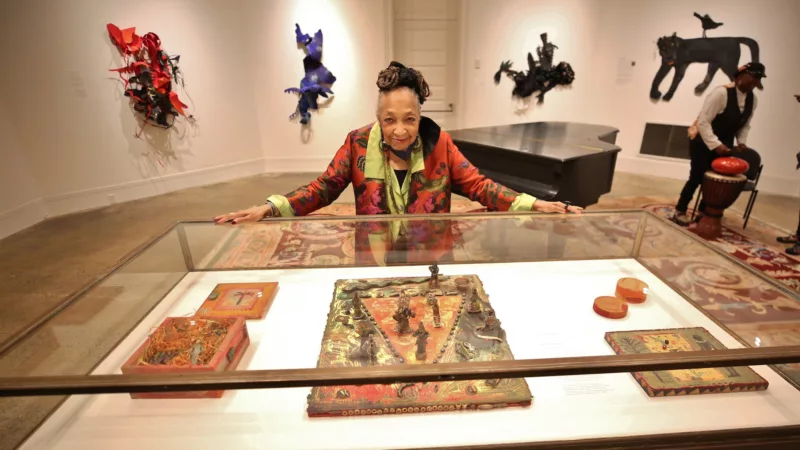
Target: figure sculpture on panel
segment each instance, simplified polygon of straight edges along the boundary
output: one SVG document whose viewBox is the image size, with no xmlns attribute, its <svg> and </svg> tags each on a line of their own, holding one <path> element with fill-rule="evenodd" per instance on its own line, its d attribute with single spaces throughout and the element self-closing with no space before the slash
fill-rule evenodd
<svg viewBox="0 0 800 450">
<path fill-rule="evenodd" d="M 428 336 L 429 338 L 430 334 L 426 329 L 423 322 L 419 321 L 418 329 L 411 335 L 416 338 L 416 344 L 417 348 L 415 356 L 416 356 L 417 360 L 425 360 L 427 356 L 427 351 L 426 351 Z"/>
<path fill-rule="evenodd" d="M 432 307 L 436 302 L 436 296 L 434 292 L 433 291 L 429 291 L 426 295 L 426 299 L 427 305 Z"/>
<path fill-rule="evenodd" d="M 363 303 L 360 299 L 358 292 L 355 292 L 353 296 L 353 319 L 361 319 L 365 317 L 363 309 Z"/>
<path fill-rule="evenodd" d="M 469 297 L 469 300 L 467 310 L 470 313 L 479 313 L 482 311 L 480 298 L 478 293 L 477 288 L 473 288 L 473 289 Z"/>
<path fill-rule="evenodd" d="M 374 339 L 375 332 L 367 322 L 363 321 L 358 324 L 357 330 L 359 338 L 359 345 L 350 355 L 351 359 L 357 359 L 366 360 L 370 365 L 377 365 L 377 360 L 378 346 Z"/>
<path fill-rule="evenodd" d="M 431 277 L 429 281 L 429 287 L 432 288 L 438 288 L 439 286 L 439 282 L 438 278 L 439 272 L 439 268 L 437 263 L 433 263 L 430 267 L 429 265 L 429 270 L 431 273 Z"/>
<path fill-rule="evenodd" d="M 482 328 L 483 331 L 493 331 L 499 329 L 500 321 L 496 317 L 494 309 L 488 309 L 487 316 L 484 320 L 484 325 Z"/>
<path fill-rule="evenodd" d="M 432 304 L 432 309 L 434 324 L 434 328 L 442 328 L 440 310 L 438 299 L 433 295 Z"/>
<path fill-rule="evenodd" d="M 337 79 L 322 63 L 323 38 L 322 30 L 318 30 L 313 37 L 303 33 L 296 23 L 295 35 L 297 43 L 303 46 L 307 54 L 303 60 L 305 76 L 301 79 L 300 88 L 288 88 L 283 92 L 299 94 L 298 106 L 295 112 L 289 116 L 291 120 L 300 115 L 300 124 L 308 124 L 311 116 L 310 110 L 318 110 L 318 96 L 328 98 L 328 94 L 334 94 L 330 88 Z"/>
<path fill-rule="evenodd" d="M 527 56 L 528 71 L 515 71 L 511 69 L 513 64 L 510 60 L 502 62 L 499 69 L 494 76 L 494 83 L 499 85 L 503 73 L 514 82 L 515 86 L 512 92 L 513 97 L 526 98 L 538 92 L 537 98 L 539 103 L 544 102 L 544 95 L 549 91 L 559 85 L 570 85 L 574 80 L 575 74 L 570 64 L 563 61 L 553 67 L 554 50 L 558 48 L 554 43 L 548 41 L 547 32 L 540 35 L 543 44 L 536 49 L 540 60 L 536 61 L 530 51 Z"/>
<path fill-rule="evenodd" d="M 398 302 L 398 306 L 396 311 L 392 317 L 397 323 L 397 333 L 401 335 L 408 334 L 412 332 L 409 322 L 410 318 L 416 317 L 415 313 L 409 308 L 409 300 L 404 290 Z"/>
</svg>

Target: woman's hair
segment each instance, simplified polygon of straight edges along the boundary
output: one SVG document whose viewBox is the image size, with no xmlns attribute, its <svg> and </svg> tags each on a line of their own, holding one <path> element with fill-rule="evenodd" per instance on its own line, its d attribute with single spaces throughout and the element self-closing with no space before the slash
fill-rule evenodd
<svg viewBox="0 0 800 450">
<path fill-rule="evenodd" d="M 389 92 L 399 88 L 406 87 L 415 92 L 421 106 L 431 94 L 429 86 L 420 72 L 412 68 L 409 68 L 398 62 L 392 61 L 388 67 L 380 72 L 376 83 L 381 93 Z"/>
</svg>

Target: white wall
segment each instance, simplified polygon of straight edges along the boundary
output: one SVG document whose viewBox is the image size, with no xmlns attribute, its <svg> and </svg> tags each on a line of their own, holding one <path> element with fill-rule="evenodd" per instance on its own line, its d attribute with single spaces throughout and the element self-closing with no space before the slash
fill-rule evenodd
<svg viewBox="0 0 800 450">
<path fill-rule="evenodd" d="M 255 75 L 245 43 L 250 41 L 251 27 L 240 27 L 240 22 L 263 8 L 261 1 L 240 1 L 233 8 L 230 3 L 212 0 L 147 0 L 138 2 L 87 0 L 31 0 L 22 2 L 4 2 L 0 10 L 0 54 L 5 68 L 0 73 L 0 95 L 7 109 L 15 111 L 7 120 L 16 133 L 29 167 L 50 213 L 54 215 L 109 204 L 111 193 L 118 202 L 191 186 L 262 172 L 264 167 L 256 109 L 251 89 Z M 105 25 L 110 22 L 124 28 L 135 25 L 139 34 L 157 32 L 167 53 L 181 55 L 180 66 L 186 77 L 187 89 L 194 103 L 189 111 L 198 118 L 196 130 L 181 126 L 167 132 L 150 127 L 145 135 L 162 154 L 175 153 L 176 158 L 163 157 L 163 168 L 154 158 L 147 140 L 134 138 L 137 125 L 116 75 L 107 70 L 121 66 L 121 58 L 108 37 Z"/>
<path fill-rule="evenodd" d="M 463 124 L 465 128 L 522 122 L 555 120 L 588 122 L 595 118 L 600 123 L 607 122 L 601 117 L 595 117 L 591 109 L 596 102 L 592 101 L 596 88 L 593 63 L 594 41 L 599 31 L 600 10 L 605 6 L 605 1 L 585 0 L 504 0 L 498 1 L 464 0 L 466 30 L 463 54 Z M 576 78 L 570 87 L 553 90 L 546 94 L 544 103 L 538 106 L 533 98 L 525 112 L 517 112 L 521 105 L 511 98 L 513 83 L 504 76 L 499 85 L 494 85 L 493 76 L 502 60 L 511 60 L 515 70 L 527 70 L 527 53 L 531 52 L 536 58 L 536 47 L 541 45 L 540 33 L 548 32 L 548 39 L 559 47 L 554 53 L 554 62 L 568 61 L 576 72 Z M 476 60 L 481 68 L 476 69 Z"/>
<path fill-rule="evenodd" d="M 41 197 L 35 215 L 57 215 L 263 172 L 324 170 L 348 132 L 374 120 L 377 73 L 388 64 L 387 0 L 240 0 L 229 2 L 214 0 L 142 0 L 135 4 L 120 0 L 31 0 L 0 4 L 0 59 L 7 65 L 0 73 L 0 105 L 15 112 L 2 121 L 3 129 L 12 130 L 18 139 L 12 142 L 11 133 L 3 133 L 4 170 L 14 174 L 6 183 L 19 184 L 19 176 L 34 188 L 5 195 L 5 187 L 0 213 Z M 107 71 L 123 64 L 108 36 L 105 25 L 110 22 L 122 28 L 135 26 L 138 34 L 157 32 L 167 53 L 179 56 L 190 97 L 181 95 L 198 121 L 194 128 L 183 123 L 168 132 L 148 126 L 142 140 L 134 136 L 138 126 L 116 74 Z M 322 27 L 325 34 L 324 61 L 339 79 L 333 88 L 336 95 L 329 108 L 314 113 L 308 129 L 287 119 L 296 106 L 297 96 L 282 93 L 285 88 L 298 85 L 303 73 L 303 52 L 295 46 L 294 23 L 310 34 Z M 10 225 L 12 232 L 29 224 L 29 220 Z"/>
<path fill-rule="evenodd" d="M 143 0 L 135 4 L 120 0 L 30 0 L 0 3 L 0 59 L 6 64 L 0 74 L 0 105 L 7 111 L 0 123 L 3 163 L 1 213 L 27 204 L 25 219 L 10 227 L 17 229 L 46 214 L 55 215 L 262 172 L 323 170 L 348 131 L 374 120 L 376 74 L 388 63 L 391 44 L 391 9 L 388 0 Z M 648 97 L 651 80 L 659 64 L 654 40 L 675 31 L 684 36 L 699 36 L 701 27 L 691 12 L 707 13 L 726 24 L 711 36 L 750 36 L 759 41 L 769 76 L 754 121 L 749 143 L 764 155 L 763 190 L 794 195 L 799 191 L 793 160 L 800 132 L 797 122 L 800 107 L 790 94 L 800 93 L 800 60 L 792 52 L 800 43 L 800 1 L 766 0 L 756 4 L 745 0 L 536 0 L 463 0 L 463 32 L 460 126 L 469 127 L 529 121 L 564 120 L 613 125 L 621 129 L 619 169 L 685 178 L 688 164 L 638 156 L 645 122 L 690 124 L 703 101 L 692 92 L 704 73 L 703 65 L 693 65 L 672 102 L 653 104 Z M 167 133 L 149 127 L 148 142 L 134 137 L 137 125 L 113 69 L 122 62 L 104 27 L 109 22 L 159 34 L 168 53 L 179 55 L 198 123 L 196 129 L 182 125 Z M 554 59 L 571 62 L 578 76 L 570 88 L 549 92 L 543 105 L 530 104 L 525 112 L 516 112 L 509 79 L 496 86 L 491 79 L 501 60 L 511 59 L 517 68 L 525 68 L 527 51 L 535 51 L 543 31 L 558 47 Z M 298 85 L 302 72 L 302 52 L 295 44 L 293 26 L 297 21 L 308 34 L 322 28 L 325 33 L 324 62 L 338 77 L 331 106 L 313 114 L 309 129 L 288 120 L 298 97 L 282 93 L 285 88 Z M 631 80 L 617 83 L 618 59 L 637 61 Z M 160 166 L 151 153 L 153 148 L 177 155 Z M 714 84 L 727 81 L 720 72 Z"/>
<path fill-rule="evenodd" d="M 586 92 L 586 97 L 594 99 L 596 119 L 622 129 L 617 142 L 623 149 L 618 165 L 621 170 L 684 179 L 688 171 L 688 163 L 667 161 L 663 159 L 638 155 L 646 122 L 689 125 L 694 121 L 705 97 L 694 95 L 694 88 L 706 75 L 706 64 L 694 64 L 690 66 L 673 99 L 668 102 L 652 102 L 649 98 L 650 87 L 660 62 L 655 42 L 659 37 L 676 33 L 681 37 L 700 37 L 702 32 L 699 20 L 691 13 L 707 14 L 724 25 L 707 33 L 709 37 L 750 37 L 759 42 L 761 61 L 768 69 L 763 91 L 756 91 L 760 105 L 753 118 L 747 145 L 761 152 L 764 168 L 760 188 L 765 191 L 796 196 L 800 187 L 794 165 L 794 155 L 800 148 L 800 106 L 791 94 L 800 93 L 800 58 L 796 55 L 800 46 L 800 2 L 793 0 L 764 0 L 757 2 L 742 0 L 604 0 L 600 22 L 602 26 L 595 49 L 596 62 L 593 74 L 596 84 L 594 96 Z M 617 65 L 620 58 L 637 61 L 630 83 L 616 83 Z M 730 82 L 720 70 L 706 93 L 716 86 Z M 741 64 L 750 61 L 750 51 L 742 45 Z M 671 73 L 662 83 L 661 92 L 666 92 L 672 79 Z"/>
<path fill-rule="evenodd" d="M 35 181 L 29 170 L 22 148 L 19 144 L 15 131 L 10 125 L 4 110 L 0 104 L 0 239 L 24 228 L 36 223 L 45 217 L 46 212 Z"/>
<path fill-rule="evenodd" d="M 646 122 L 691 125 L 698 113 L 704 97 L 694 96 L 694 88 L 705 76 L 706 64 L 692 64 L 672 101 L 655 103 L 649 100 L 650 85 L 661 63 L 655 43 L 658 37 L 677 32 L 680 37 L 700 37 L 703 28 L 692 12 L 707 13 L 725 25 L 709 32 L 709 36 L 742 36 L 754 38 L 760 43 L 761 60 L 768 68 L 764 91 L 757 91 L 760 106 L 753 119 L 748 144 L 762 153 L 764 169 L 760 187 L 764 191 L 796 196 L 800 187 L 794 168 L 794 155 L 800 146 L 800 107 L 791 94 L 800 93 L 800 59 L 795 54 L 800 45 L 800 2 L 793 0 L 766 0 L 756 3 L 746 0 L 538 0 L 505 0 L 499 1 L 465 0 L 467 27 L 463 68 L 466 105 L 464 127 L 471 127 L 531 121 L 561 120 L 610 125 L 621 129 L 617 143 L 623 148 L 617 166 L 618 170 L 684 179 L 688 172 L 688 162 L 638 155 Z M 549 37 L 557 46 L 554 60 L 571 62 L 577 78 L 569 90 L 548 92 L 543 106 L 532 105 L 524 114 L 515 113 L 516 102 L 510 99 L 511 83 L 506 78 L 496 87 L 491 79 L 501 60 L 512 59 L 516 68 L 526 68 L 526 54 L 540 45 L 540 32 L 548 32 Z M 619 59 L 636 62 L 629 80 L 617 82 Z M 729 81 L 720 70 L 709 89 Z M 742 45 L 742 63 L 750 60 L 749 51 Z M 662 84 L 661 91 L 666 92 L 672 78 L 670 74 Z M 480 62 L 480 69 L 475 69 L 476 60 Z"/>
<path fill-rule="evenodd" d="M 257 78 L 258 122 L 268 172 L 324 170 L 344 140 L 348 132 L 374 121 L 377 95 L 375 83 L 378 72 L 388 65 L 388 43 L 385 28 L 388 17 L 387 3 L 382 0 L 278 0 L 269 2 L 270 6 L 264 11 L 259 41 L 265 43 L 261 49 Z M 287 118 L 296 108 L 298 96 L 283 93 L 284 88 L 297 87 L 304 74 L 302 62 L 304 54 L 295 44 L 294 23 L 299 23 L 303 32 L 311 35 L 319 29 L 323 29 L 324 39 L 323 62 L 338 79 L 331 89 L 335 94 L 328 108 L 320 108 L 320 112 L 313 112 L 309 128 L 296 123 Z"/>
</svg>

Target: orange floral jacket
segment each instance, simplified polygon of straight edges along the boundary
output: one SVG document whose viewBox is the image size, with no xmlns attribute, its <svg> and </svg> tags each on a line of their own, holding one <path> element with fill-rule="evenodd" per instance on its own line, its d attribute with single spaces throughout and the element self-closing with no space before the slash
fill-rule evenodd
<svg viewBox="0 0 800 450">
<path fill-rule="evenodd" d="M 314 181 L 283 196 L 273 195 L 268 200 L 273 203 L 284 217 L 306 215 L 330 204 L 352 183 L 356 199 L 356 213 L 360 215 L 441 213 L 450 211 L 451 193 L 457 193 L 480 203 L 490 211 L 531 210 L 536 199 L 526 194 L 520 194 L 483 176 L 461 153 L 453 142 L 450 135 L 429 118 L 423 117 L 420 123 L 420 141 L 411 154 L 409 171 L 402 186 L 398 184 L 393 170 L 389 167 L 388 150 L 384 149 L 380 127 L 375 123 L 350 132 L 324 173 Z"/>
</svg>

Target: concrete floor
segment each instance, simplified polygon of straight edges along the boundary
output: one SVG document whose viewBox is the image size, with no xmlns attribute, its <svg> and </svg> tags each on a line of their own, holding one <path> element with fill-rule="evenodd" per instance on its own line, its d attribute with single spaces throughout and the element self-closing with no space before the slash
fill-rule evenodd
<svg viewBox="0 0 800 450">
<path fill-rule="evenodd" d="M 218 214 L 261 203 L 268 194 L 286 192 L 314 178 L 317 174 L 282 174 L 257 176 L 209 186 L 188 189 L 155 197 L 50 219 L 0 241 L 0 339 L 0 343 L 15 335 L 79 290 L 113 267 L 115 263 L 180 220 L 207 220 Z M 182 276 L 183 264 L 176 237 L 159 241 L 140 261 L 130 265 L 86 295 L 80 302 L 66 309 L 47 327 L 42 328 L 0 359 L 0 376 L 85 374 L 120 340 L 135 321 L 144 316 Z M 62 400 L 58 396 L 45 398 L 0 399 L 0 450 L 4 450 L 25 437 Z M 682 185 L 680 181 L 617 173 L 611 193 L 604 196 L 594 208 L 637 208 L 637 199 L 659 197 L 665 202 L 673 202 Z M 761 194 L 752 217 L 786 230 L 795 230 L 800 199 Z M 349 188 L 337 202 L 353 202 L 353 192 Z M 743 210 L 747 200 L 744 195 L 733 208 Z"/>
</svg>

